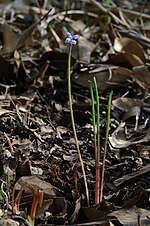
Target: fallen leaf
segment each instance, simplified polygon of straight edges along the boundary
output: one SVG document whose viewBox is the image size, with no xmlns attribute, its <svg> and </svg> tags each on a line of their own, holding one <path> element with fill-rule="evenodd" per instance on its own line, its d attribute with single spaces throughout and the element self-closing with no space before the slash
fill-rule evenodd
<svg viewBox="0 0 150 226">
<path fill-rule="evenodd" d="M 136 56 L 140 59 L 141 59 L 142 62 L 145 62 L 145 56 L 144 51 L 142 47 L 138 42 L 133 39 L 126 37 L 123 37 L 119 38 L 115 38 L 114 44 L 114 48 L 117 52 L 128 53 L 132 54 Z"/>
<path fill-rule="evenodd" d="M 12 53 L 16 48 L 16 46 L 20 38 L 20 37 L 19 33 L 14 32 L 8 24 L 1 24 L 0 29 L 1 27 L 3 38 L 3 44 L 2 48 L 0 52 L 1 54 Z"/>
<path fill-rule="evenodd" d="M 140 221 L 142 226 L 146 226 L 150 225 L 150 212 L 149 210 L 133 207 L 134 208 L 125 209 L 114 211 L 111 213 L 107 215 L 111 218 L 112 217 L 113 217 L 117 218 L 119 221 L 123 226 L 127 226 L 138 225 L 138 219 L 140 216 Z"/>
<path fill-rule="evenodd" d="M 75 190 L 72 191 L 73 198 L 74 196 L 75 207 L 73 212 L 69 219 L 69 222 L 72 223 L 76 221 L 78 217 L 81 206 L 81 197 L 77 191 Z"/>
<path fill-rule="evenodd" d="M 118 98 L 113 100 L 112 102 L 113 106 L 114 106 L 121 110 L 125 112 L 129 111 L 131 108 L 136 106 L 143 107 L 144 103 L 144 101 L 139 99 L 131 98 L 122 97 L 118 97 Z"/>
<path fill-rule="evenodd" d="M 109 64 L 125 67 L 129 68 L 143 65 L 144 64 L 143 62 L 137 55 L 129 53 L 118 53 L 115 55 L 110 56 L 110 58 L 105 62 L 108 64 Z"/>
<path fill-rule="evenodd" d="M 125 130 L 125 123 L 121 123 L 118 127 L 112 134 L 113 135 L 109 136 L 109 141 L 112 147 L 115 148 L 120 149 L 118 148 L 123 148 L 127 147 L 131 145 L 147 142 L 150 140 L 150 127 L 147 131 L 145 135 L 141 140 L 140 137 L 138 141 L 137 136 L 127 140 Z M 134 129 L 134 133 L 136 134 L 136 132 Z M 139 136 L 139 137 L 141 136 L 137 133 Z"/>
<path fill-rule="evenodd" d="M 31 205 L 31 204 L 33 200 L 34 189 L 37 185 L 40 191 L 41 190 L 42 191 L 44 195 L 43 202 L 41 207 L 38 206 L 37 213 L 36 217 L 37 216 L 41 216 L 49 207 L 49 206 L 53 204 L 53 198 L 57 197 L 56 196 L 56 190 L 50 183 L 43 181 L 45 180 L 40 180 L 38 177 L 34 176 L 23 176 L 17 181 L 14 187 L 16 192 L 19 192 L 21 188 L 21 187 L 25 186 L 24 191 L 21 198 L 21 202 L 20 204 L 21 206 L 25 205 L 26 207 Z"/>
<path fill-rule="evenodd" d="M 145 174 L 149 174 L 150 170 L 150 163 L 148 164 L 147 165 L 140 168 L 140 169 L 133 173 L 126 175 L 123 176 L 119 178 L 114 181 L 115 186 L 120 187 L 120 186 L 124 186 L 127 182 L 132 181 L 134 181 L 132 180 L 136 178 L 137 178 L 137 181 L 138 179 L 137 177 L 141 176 Z"/>
<path fill-rule="evenodd" d="M 1 67 L 0 76 L 0 83 L 7 84 L 12 84 L 12 81 L 16 80 L 15 79 L 14 73 L 13 71 L 13 67 L 8 61 L 4 59 L 4 57 L 0 55 L 0 69 Z"/>
<path fill-rule="evenodd" d="M 79 85 L 84 87 L 89 88 L 90 86 L 90 85 L 89 81 L 93 81 L 93 77 L 95 77 L 97 81 L 97 85 L 100 92 L 104 92 L 103 91 L 112 89 L 122 85 L 130 80 L 131 82 L 132 78 L 132 71 L 131 71 L 128 69 L 120 67 L 112 66 L 107 66 L 103 65 L 102 67 L 101 65 L 99 72 L 98 72 L 94 70 L 89 70 L 78 74 L 74 73 L 72 77 L 74 82 Z"/>
<path fill-rule="evenodd" d="M 1 116 L 8 113 L 11 114 L 9 113 L 13 113 L 13 111 L 7 110 L 3 108 L 0 107 L 0 116 Z"/>
<path fill-rule="evenodd" d="M 140 65 L 142 66 L 137 66 L 133 67 L 133 75 L 138 85 L 144 90 L 150 91 L 150 73 L 148 69 L 149 68 L 144 65 Z"/>
<path fill-rule="evenodd" d="M 66 53 L 53 51 L 49 51 L 47 52 L 46 52 L 42 55 L 41 60 L 44 62 L 48 61 L 50 66 L 55 68 L 56 69 L 64 71 L 66 71 L 68 66 L 68 54 Z M 71 62 L 72 67 L 75 63 L 76 62 L 74 58 L 72 56 L 71 61 Z"/>
</svg>

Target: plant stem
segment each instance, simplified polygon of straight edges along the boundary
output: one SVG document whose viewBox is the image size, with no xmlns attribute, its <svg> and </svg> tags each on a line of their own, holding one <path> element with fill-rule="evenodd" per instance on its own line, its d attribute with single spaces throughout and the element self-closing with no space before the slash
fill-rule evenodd
<svg viewBox="0 0 150 226">
<path fill-rule="evenodd" d="M 94 143 L 95 157 L 95 162 L 96 160 L 97 152 L 97 148 L 96 139 L 97 141 L 96 136 L 97 132 L 96 131 L 96 126 L 95 111 L 95 102 L 93 90 L 93 85 L 91 82 L 90 86 L 90 90 L 92 105 L 92 119 L 93 129 Z"/>
<path fill-rule="evenodd" d="M 95 190 L 96 194 L 95 200 L 95 204 L 99 204 L 100 200 L 100 111 L 99 96 L 97 84 L 95 76 L 94 78 L 94 87 L 95 91 L 96 105 L 96 113 L 97 121 L 96 119 L 97 123 L 97 153 L 95 165 L 96 169 L 96 183 L 95 187 L 96 186 Z"/>
<path fill-rule="evenodd" d="M 69 46 L 68 61 L 68 88 L 69 104 L 70 110 L 71 120 L 74 136 L 75 141 L 78 154 L 81 167 L 83 175 L 85 188 L 87 203 L 88 207 L 90 205 L 89 200 L 89 192 L 87 182 L 84 166 L 80 150 L 79 145 L 79 144 L 76 131 L 75 126 L 73 111 L 72 105 L 72 101 L 71 86 L 71 76 L 70 72 L 71 66 L 71 54 L 72 46 Z"/>
<path fill-rule="evenodd" d="M 95 112 L 95 102 L 93 90 L 93 83 L 91 83 L 90 86 L 90 90 L 92 105 L 92 116 L 93 132 L 94 142 L 95 158 L 95 204 L 97 204 L 99 197 L 99 189 L 98 189 L 96 177 L 97 173 L 97 169 L 96 165 L 97 161 L 97 129 L 95 115 L 96 117 Z"/>
<path fill-rule="evenodd" d="M 109 95 L 108 104 L 107 119 L 106 133 L 105 137 L 104 150 L 103 158 L 102 171 L 101 182 L 100 197 L 100 202 L 102 201 L 103 195 L 104 180 L 105 166 L 106 155 L 107 147 L 108 138 L 109 132 L 110 120 L 110 116 L 111 106 L 112 96 L 113 92 L 111 91 Z"/>
</svg>

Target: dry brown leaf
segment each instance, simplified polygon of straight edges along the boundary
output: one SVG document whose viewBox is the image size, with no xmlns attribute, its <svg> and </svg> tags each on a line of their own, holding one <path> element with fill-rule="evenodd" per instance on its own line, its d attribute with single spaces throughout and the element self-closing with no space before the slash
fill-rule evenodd
<svg viewBox="0 0 150 226">
<path fill-rule="evenodd" d="M 3 39 L 3 44 L 2 48 L 0 52 L 1 54 L 12 53 L 15 49 L 18 42 L 20 38 L 20 37 L 19 33 L 14 32 L 8 24 L 2 24 L 0 27 L 2 31 Z"/>
<path fill-rule="evenodd" d="M 94 222 L 102 220 L 104 220 L 106 215 L 105 211 L 108 211 L 104 209 L 103 211 L 101 210 L 95 209 L 91 207 L 83 207 L 82 210 L 84 218 L 87 222 L 93 222 L 93 226 L 94 224 Z"/>
<path fill-rule="evenodd" d="M 137 137 L 132 138 L 128 140 L 126 138 L 125 127 L 124 129 L 125 123 L 121 123 L 118 127 L 112 134 L 109 138 L 109 141 L 112 147 L 117 149 L 124 148 L 125 148 L 131 145 L 147 142 L 150 140 L 150 127 L 147 131 L 146 135 L 141 139 L 137 140 Z"/>
<path fill-rule="evenodd" d="M 6 24 L 1 25 L 1 29 L 3 34 L 4 43 L 3 47 L 1 51 L 1 53 L 10 53 L 14 51 L 15 50 L 19 50 L 27 46 L 31 40 L 32 36 L 33 33 L 35 29 L 40 22 L 46 18 L 51 10 L 51 8 L 40 20 L 33 24 L 26 30 L 22 33 L 22 35 L 16 33 Z"/>
<path fill-rule="evenodd" d="M 142 65 L 144 64 L 142 60 L 137 56 L 133 54 L 127 53 L 118 53 L 118 54 L 111 56 L 107 62 L 108 64 L 119 65 L 123 66 L 128 68 L 137 66 Z"/>
<path fill-rule="evenodd" d="M 148 164 L 147 165 L 142 167 L 135 172 L 127 175 L 125 175 L 119 178 L 114 181 L 115 186 L 119 187 L 119 186 L 123 185 L 128 181 L 134 180 L 133 179 L 145 174 L 149 173 L 150 171 L 150 163 Z"/>
<path fill-rule="evenodd" d="M 143 46 L 147 48 L 150 48 L 150 39 L 148 38 L 143 35 L 138 31 L 133 30 L 125 29 L 118 27 L 117 31 L 122 35 L 132 38 L 136 40 Z M 115 26 L 117 27 L 116 24 Z M 147 16 L 149 16 L 148 14 Z"/>
<path fill-rule="evenodd" d="M 125 37 L 121 37 L 123 38 L 116 38 L 114 42 L 114 47 L 115 51 L 125 53 L 129 53 L 134 55 L 138 57 L 139 57 L 142 62 L 145 62 L 145 56 L 144 51 L 142 47 L 138 42 L 133 39 Z"/>
<path fill-rule="evenodd" d="M 150 217 L 150 211 L 148 210 L 135 207 L 132 208 L 124 209 L 111 212 L 111 213 L 107 215 L 110 217 L 117 218 L 121 224 L 121 225 L 125 226 L 138 225 L 138 218 L 140 215 L 140 221 L 142 226 L 146 226 L 150 225 L 150 220 L 149 215 Z"/>
<path fill-rule="evenodd" d="M 123 111 L 126 112 L 132 108 L 133 107 L 138 106 L 142 107 L 144 105 L 144 101 L 143 100 L 132 98 L 120 97 L 112 101 L 113 106 L 114 106 Z"/>
<path fill-rule="evenodd" d="M 32 25 L 25 31 L 24 31 L 22 35 L 15 33 L 9 26 L 5 24 L 2 26 L 3 36 L 4 42 L 3 47 L 1 51 L 1 54 L 11 53 L 15 50 L 19 50 L 27 46 L 31 40 L 32 36 L 32 34 L 34 30 L 37 25 L 37 23 L 36 23 Z"/>
<path fill-rule="evenodd" d="M 68 54 L 64 52 L 48 51 L 43 54 L 41 59 L 44 63 L 48 61 L 50 66 L 54 67 L 54 68 L 59 70 L 66 71 L 68 66 L 67 60 L 68 58 Z M 71 58 L 71 66 L 75 64 L 76 61 L 75 60 L 72 56 Z"/>
<path fill-rule="evenodd" d="M 33 194 L 34 190 L 34 187 L 37 186 L 38 186 L 38 188 L 42 190 L 47 197 L 54 197 L 56 196 L 56 192 L 54 187 L 49 183 L 39 179 L 38 177 L 34 176 L 24 176 L 20 178 L 15 185 L 15 189 L 18 190 L 20 190 L 21 186 L 25 184 L 26 182 L 28 185 L 25 190 L 26 193 L 29 194 Z"/>
<path fill-rule="evenodd" d="M 23 196 L 22 194 L 21 204 L 19 205 L 25 205 L 26 207 L 30 205 L 32 205 L 31 204 L 33 200 L 34 189 L 37 185 L 39 189 L 39 190 L 43 191 L 44 197 L 44 199 L 41 207 L 38 206 L 37 212 L 36 216 L 41 216 L 49 207 L 49 206 L 53 204 L 53 198 L 57 197 L 56 196 L 56 192 L 54 187 L 49 183 L 44 181 L 45 180 L 40 180 L 38 177 L 34 176 L 22 176 L 17 182 L 14 187 L 16 192 L 19 192 L 22 186 L 25 186 Z"/>
<path fill-rule="evenodd" d="M 70 224 L 71 223 L 75 222 L 75 221 L 77 218 L 78 217 L 81 206 L 81 197 L 77 191 L 76 190 L 72 190 L 72 193 L 75 204 L 75 208 L 72 214 L 69 219 Z"/>
<path fill-rule="evenodd" d="M 12 81 L 16 79 L 14 77 L 13 66 L 11 64 L 0 55 L 0 83 L 2 83 L 7 84 L 5 83 L 11 84 Z"/>
<path fill-rule="evenodd" d="M 10 111 L 0 107 L 0 116 L 1 116 L 8 113 L 10 114 L 10 113 L 14 111 Z"/>
<path fill-rule="evenodd" d="M 146 191 L 143 187 L 139 186 L 137 186 L 133 191 L 132 195 L 130 196 L 132 197 L 128 197 L 128 198 L 123 205 L 123 208 L 130 208 L 134 206 L 143 206 L 143 202 L 149 204 L 149 196 L 148 191 Z"/>
<path fill-rule="evenodd" d="M 145 65 L 143 65 L 139 66 L 133 67 L 133 75 L 136 81 L 141 88 L 145 90 L 150 91 L 150 73 L 148 69 Z"/>
<path fill-rule="evenodd" d="M 131 141 L 130 140 L 126 140 L 125 128 L 125 124 L 123 121 L 118 127 L 111 135 L 110 137 L 109 135 L 109 142 L 112 147 L 116 149 L 124 148 L 129 146 L 131 145 Z"/>
<path fill-rule="evenodd" d="M 57 225 L 59 224 L 60 225 L 64 225 L 66 223 L 67 219 L 67 203 L 64 197 L 54 197 L 53 201 L 52 210 L 51 212 L 53 213 L 53 223 Z"/>
<path fill-rule="evenodd" d="M 135 116 L 135 130 L 137 130 L 139 118 L 141 114 L 142 108 L 139 106 L 135 106 L 131 107 L 127 112 L 126 111 L 122 118 L 123 122 L 124 121 L 131 117 Z"/>
<path fill-rule="evenodd" d="M 89 88 L 90 84 L 89 85 L 89 81 L 93 81 L 93 77 L 96 77 L 98 87 L 100 92 L 102 92 L 109 89 L 112 89 L 119 86 L 120 84 L 120 86 L 124 83 L 130 80 L 132 80 L 132 71 L 131 71 L 128 69 L 120 67 L 108 66 L 103 65 L 100 69 L 100 71 L 95 73 L 91 71 L 84 72 L 80 74 L 74 74 L 73 77 L 73 81 L 79 85 Z"/>
<path fill-rule="evenodd" d="M 125 112 L 122 118 L 123 121 L 131 117 L 135 116 L 135 130 L 137 129 L 138 125 L 139 118 L 141 114 L 142 108 L 144 105 L 144 104 L 146 105 L 144 102 L 144 101 L 137 99 L 131 98 L 119 97 L 121 98 L 117 98 L 117 99 L 112 101 L 112 104 L 119 109 Z M 150 104 L 149 106 L 147 103 L 147 107 L 150 106 Z"/>
</svg>

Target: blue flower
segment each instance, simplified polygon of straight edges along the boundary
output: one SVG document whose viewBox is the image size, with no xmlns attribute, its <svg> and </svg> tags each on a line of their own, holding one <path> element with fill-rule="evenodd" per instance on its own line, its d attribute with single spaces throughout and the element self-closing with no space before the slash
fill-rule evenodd
<svg viewBox="0 0 150 226">
<path fill-rule="evenodd" d="M 68 32 L 65 33 L 65 34 L 67 37 L 65 41 L 66 44 L 70 46 L 72 45 L 76 45 L 77 43 L 77 42 L 79 35 L 78 34 L 72 35 Z"/>
</svg>

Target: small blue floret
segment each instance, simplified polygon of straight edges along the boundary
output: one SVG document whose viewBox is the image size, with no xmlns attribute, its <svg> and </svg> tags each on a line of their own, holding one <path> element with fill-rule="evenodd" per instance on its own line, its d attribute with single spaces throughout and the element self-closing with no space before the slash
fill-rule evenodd
<svg viewBox="0 0 150 226">
<path fill-rule="evenodd" d="M 76 34 L 71 37 L 76 40 L 80 37 L 78 36 L 80 35 Z"/>
<path fill-rule="evenodd" d="M 70 46 L 71 45 L 76 45 L 77 43 L 77 42 L 79 35 L 78 34 L 72 35 L 68 32 L 65 33 L 65 34 L 67 37 L 65 41 L 66 44 Z"/>
</svg>

